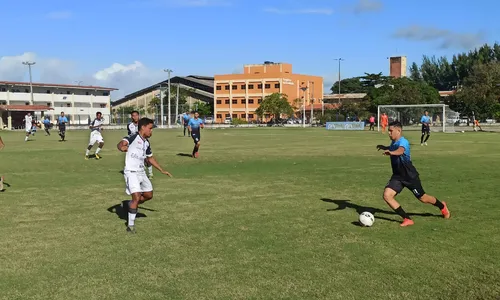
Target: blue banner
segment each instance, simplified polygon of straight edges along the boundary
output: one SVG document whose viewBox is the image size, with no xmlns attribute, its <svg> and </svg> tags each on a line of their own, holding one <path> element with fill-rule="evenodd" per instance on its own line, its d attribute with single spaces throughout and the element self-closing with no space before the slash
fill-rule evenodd
<svg viewBox="0 0 500 300">
<path fill-rule="evenodd" d="M 327 122 L 326 125 L 326 129 L 329 130 L 364 130 L 365 126 L 365 122 Z"/>
</svg>

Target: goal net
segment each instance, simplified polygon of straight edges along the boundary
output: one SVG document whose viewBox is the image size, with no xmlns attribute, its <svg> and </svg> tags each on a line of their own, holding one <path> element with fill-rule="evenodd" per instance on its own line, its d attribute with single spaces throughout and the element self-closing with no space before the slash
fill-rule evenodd
<svg viewBox="0 0 500 300">
<path fill-rule="evenodd" d="M 418 104 L 414 105 L 379 105 L 378 108 L 377 123 L 378 131 L 381 130 L 380 122 L 382 114 L 385 113 L 388 117 L 389 123 L 396 120 L 401 122 L 405 130 L 421 130 L 421 125 L 420 120 L 426 110 L 428 111 L 431 122 L 431 131 L 436 132 L 446 132 L 450 133 L 455 132 L 455 123 L 459 121 L 459 113 L 452 110 L 446 104 Z"/>
</svg>

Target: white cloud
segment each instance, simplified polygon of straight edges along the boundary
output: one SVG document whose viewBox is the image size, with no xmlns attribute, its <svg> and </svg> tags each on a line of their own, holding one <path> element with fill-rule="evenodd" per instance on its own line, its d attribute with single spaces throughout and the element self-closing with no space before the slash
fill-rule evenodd
<svg viewBox="0 0 500 300">
<path fill-rule="evenodd" d="M 69 19 L 73 16 L 72 12 L 68 11 L 53 11 L 55 12 L 51 12 L 45 15 L 46 18 L 51 19 Z"/>
<path fill-rule="evenodd" d="M 381 1 L 373 0 L 360 0 L 356 2 L 352 8 L 353 12 L 358 14 L 368 12 L 374 12 L 379 11 L 383 9 L 383 4 Z"/>
<path fill-rule="evenodd" d="M 225 6 L 229 6 L 233 3 L 228 0 L 134 0 L 130 4 L 143 6 L 162 7 L 204 7 Z"/>
<path fill-rule="evenodd" d="M 324 8 L 312 8 L 302 9 L 292 10 L 288 10 L 273 8 L 268 8 L 264 9 L 264 12 L 279 14 L 316 14 L 329 15 L 333 14 L 333 10 L 332 9 Z"/>
<path fill-rule="evenodd" d="M 485 35 L 481 32 L 472 33 L 462 32 L 456 32 L 446 29 L 429 26 L 412 25 L 407 27 L 399 28 L 393 35 L 394 38 L 410 40 L 414 41 L 433 42 L 439 43 L 439 47 L 444 49 L 455 48 L 469 50 L 480 46 L 484 41 Z"/>
<path fill-rule="evenodd" d="M 27 52 L 20 55 L 0 57 L 0 80 L 11 81 L 29 81 L 28 68 L 21 63 L 24 61 L 34 61 L 37 63 L 32 66 L 34 82 L 65 84 L 74 84 L 77 82 L 82 81 L 81 85 L 91 85 L 118 88 L 119 90 L 111 93 L 113 101 L 126 95 L 166 79 L 166 74 L 161 70 L 154 70 L 147 67 L 139 61 L 128 64 L 113 63 L 109 67 L 86 74 L 83 74 L 79 71 L 77 62 L 51 58 L 40 57 L 34 53 Z"/>
</svg>

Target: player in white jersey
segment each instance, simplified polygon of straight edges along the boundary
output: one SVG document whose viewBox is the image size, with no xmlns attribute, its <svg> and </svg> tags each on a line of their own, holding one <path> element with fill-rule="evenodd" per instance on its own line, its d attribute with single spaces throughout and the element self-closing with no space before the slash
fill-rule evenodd
<svg viewBox="0 0 500 300">
<path fill-rule="evenodd" d="M 27 142 L 32 131 L 32 121 L 33 119 L 30 112 L 29 112 L 25 115 L 24 119 L 25 125 L 26 136 L 25 137 L 25 142 Z"/>
<path fill-rule="evenodd" d="M 96 159 L 100 159 L 99 153 L 102 149 L 104 145 L 104 141 L 101 133 L 104 120 L 102 119 L 102 115 L 101 111 L 96 113 L 96 118 L 91 123 L 89 127 L 91 129 L 90 138 L 88 146 L 86 150 L 85 159 L 88 160 L 90 151 L 96 142 L 97 144 L 98 142 L 98 147 L 95 152 L 95 157 Z"/>
<path fill-rule="evenodd" d="M 131 115 L 132 121 L 132 122 L 127 125 L 127 131 L 129 136 L 138 132 L 139 111 L 132 111 Z M 151 180 L 153 177 L 153 167 L 146 159 L 145 161 L 145 165 L 147 169 L 148 173 L 148 176 Z"/>
<path fill-rule="evenodd" d="M 142 118 L 138 123 L 138 133 L 124 137 L 117 146 L 121 152 L 126 152 L 124 174 L 126 186 L 126 193 L 132 196 L 132 200 L 128 204 L 128 216 L 127 231 L 135 234 L 135 220 L 138 209 L 138 205 L 153 198 L 153 187 L 150 180 L 146 175 L 144 168 L 144 161 L 146 160 L 163 174 L 173 177 L 168 171 L 163 170 L 154 157 L 148 139 L 151 137 L 153 128 L 153 120 L 146 118 Z"/>
</svg>

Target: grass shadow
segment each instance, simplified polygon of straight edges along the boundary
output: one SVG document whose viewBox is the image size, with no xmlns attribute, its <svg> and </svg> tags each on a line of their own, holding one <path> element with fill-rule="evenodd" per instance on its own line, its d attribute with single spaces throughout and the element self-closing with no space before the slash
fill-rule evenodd
<svg viewBox="0 0 500 300">
<path fill-rule="evenodd" d="M 393 211 L 385 210 L 377 208 L 366 206 L 362 206 L 354 203 L 349 200 L 337 200 L 326 198 L 321 198 L 322 201 L 335 204 L 338 206 L 335 208 L 327 209 L 327 211 L 336 211 L 340 210 L 351 209 L 356 211 L 358 215 L 366 211 L 372 213 L 376 219 L 380 219 L 392 222 L 398 222 L 400 221 L 385 217 L 379 215 L 384 214 L 395 216 L 393 215 L 398 215 Z M 442 217 L 441 215 L 437 215 L 429 213 L 407 213 L 411 216 L 434 217 Z M 357 222 L 353 222 L 354 225 L 362 226 Z"/>
<path fill-rule="evenodd" d="M 178 153 L 177 156 L 188 157 L 192 157 L 192 154 L 182 153 Z"/>
<path fill-rule="evenodd" d="M 111 213 L 115 213 L 119 218 L 120 219 L 125 221 L 125 226 L 127 225 L 128 219 L 128 207 L 127 202 L 130 200 L 123 200 L 121 204 L 117 204 L 108 208 L 107 211 Z M 148 216 L 144 214 L 139 212 L 138 212 L 136 216 L 136 218 L 143 218 Z M 154 211 L 154 210 L 144 208 L 140 208 L 145 210 Z"/>
</svg>

